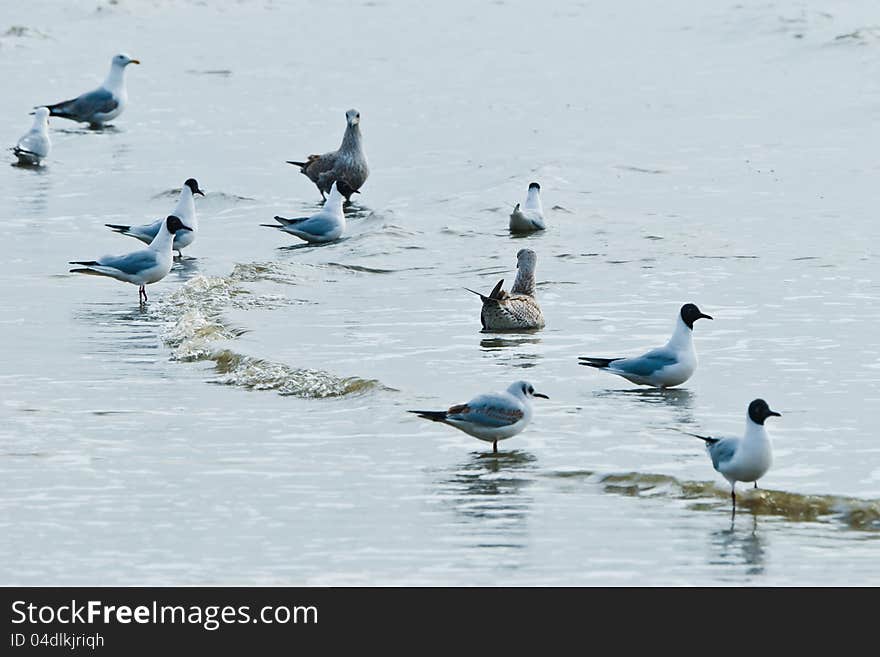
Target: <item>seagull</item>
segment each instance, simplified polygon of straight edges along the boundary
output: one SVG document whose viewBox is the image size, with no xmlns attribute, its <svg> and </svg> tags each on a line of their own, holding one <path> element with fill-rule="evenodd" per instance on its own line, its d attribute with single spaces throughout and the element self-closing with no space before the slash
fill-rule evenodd
<svg viewBox="0 0 880 657">
<path fill-rule="evenodd" d="M 178 217 L 188 230 L 176 232 L 172 248 L 182 256 L 181 250 L 194 242 L 198 229 L 198 223 L 194 203 L 194 195 L 206 196 L 194 177 L 185 181 L 172 215 Z M 119 233 L 136 238 L 147 244 L 151 243 L 162 227 L 164 220 L 160 219 L 149 224 L 137 226 L 110 224 L 104 225 Z"/>
<path fill-rule="evenodd" d="M 358 192 L 365 182 L 369 174 L 369 169 L 363 149 L 360 128 L 360 113 L 355 109 L 351 109 L 346 112 L 347 127 L 339 149 L 320 155 L 315 154 L 309 155 L 305 162 L 287 161 L 287 163 L 300 167 L 302 173 L 315 183 L 324 199 L 334 181 L 338 182 L 339 190 L 348 202 L 353 194 Z"/>
<path fill-rule="evenodd" d="M 343 210 L 343 197 L 334 181 L 330 188 L 330 194 L 319 212 L 307 218 L 290 219 L 277 216 L 273 217 L 282 225 L 261 224 L 261 226 L 275 228 L 294 235 L 310 243 L 324 243 L 334 241 L 341 236 L 346 226 L 345 216 Z"/>
<path fill-rule="evenodd" d="M 536 397 L 550 399 L 547 395 L 536 392 L 533 386 L 527 381 L 516 381 L 504 391 L 479 395 L 466 403 L 452 406 L 446 411 L 407 411 L 425 419 L 450 425 L 476 438 L 493 444 L 493 453 L 497 453 L 497 442 L 518 434 L 528 425 L 532 418 L 531 400 Z"/>
<path fill-rule="evenodd" d="M 526 200 L 522 207 L 517 203 L 510 217 L 509 230 L 516 233 L 527 232 L 531 232 L 545 229 L 543 210 L 542 203 L 540 197 L 540 185 L 536 182 L 532 182 L 529 186 Z"/>
<path fill-rule="evenodd" d="M 735 485 L 737 481 L 752 482 L 757 489 L 757 481 L 768 471 L 772 464 L 772 444 L 763 423 L 770 416 L 781 417 L 780 413 L 773 411 L 763 399 L 754 399 L 748 408 L 744 438 L 736 437 L 715 438 L 694 434 L 690 434 L 704 441 L 715 470 L 722 474 L 731 485 L 731 494 L 734 515 L 736 506 Z"/>
<path fill-rule="evenodd" d="M 71 269 L 70 272 L 111 277 L 121 281 L 139 285 L 139 300 L 144 304 L 147 300 L 145 285 L 159 281 L 169 273 L 172 263 L 172 245 L 176 234 L 180 231 L 190 231 L 178 217 L 172 215 L 167 217 L 158 233 L 147 248 L 120 256 L 105 256 L 95 261 L 71 261 L 70 264 L 81 265 L 83 267 Z"/>
<path fill-rule="evenodd" d="M 120 115 L 127 102 L 127 94 L 124 75 L 126 67 L 130 64 L 140 64 L 140 61 L 125 54 L 117 54 L 112 58 L 110 70 L 103 84 L 95 90 L 83 94 L 75 98 L 52 105 L 46 105 L 53 116 L 89 124 L 98 127 Z"/>
<path fill-rule="evenodd" d="M 696 305 L 689 303 L 681 307 L 672 336 L 665 346 L 650 351 L 640 356 L 631 358 L 610 358 L 580 357 L 580 364 L 597 368 L 616 374 L 636 384 L 660 388 L 672 387 L 685 382 L 693 375 L 697 365 L 697 358 L 693 343 L 693 323 L 699 318 L 714 319 L 701 312 Z"/>
<path fill-rule="evenodd" d="M 464 288 L 479 296 L 483 303 L 481 318 L 483 331 L 535 330 L 543 328 L 545 324 L 542 312 L 535 298 L 535 271 L 537 256 L 531 249 L 521 249 L 517 254 L 517 277 L 509 294 L 501 289 L 505 279 L 500 280 L 490 294 L 486 296 L 468 288 Z"/>
<path fill-rule="evenodd" d="M 16 145 L 12 150 L 18 159 L 18 165 L 39 165 L 49 154 L 51 150 L 51 142 L 48 131 L 48 119 L 50 112 L 47 107 L 37 107 L 34 112 L 34 120 L 31 129 L 19 139 Z"/>
</svg>

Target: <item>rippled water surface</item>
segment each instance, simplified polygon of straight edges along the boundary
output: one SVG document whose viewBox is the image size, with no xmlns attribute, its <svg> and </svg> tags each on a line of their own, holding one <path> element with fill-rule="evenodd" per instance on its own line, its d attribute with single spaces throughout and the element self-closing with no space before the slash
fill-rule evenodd
<svg viewBox="0 0 880 657">
<path fill-rule="evenodd" d="M 0 17 L 0 124 L 7 145 L 27 130 L 31 105 L 69 98 L 100 81 L 112 53 L 124 49 L 144 63 L 128 72 L 130 106 L 111 129 L 96 132 L 53 119 L 54 152 L 42 170 L 0 166 L 0 327 L 0 584 L 880 584 L 880 445 L 875 427 L 880 395 L 876 123 L 880 117 L 880 20 L 873 2 L 559 3 L 539 11 L 530 2 L 444 3 L 417 9 L 404 2 L 229 3 L 37 1 L 7 6 Z M 67 273 L 67 262 L 139 247 L 102 226 L 151 220 L 169 212 L 181 182 L 192 175 L 209 194 L 198 201 L 199 238 L 140 310 L 134 286 Z M 337 147 L 348 107 L 358 107 L 372 174 L 349 214 L 349 233 L 338 243 L 312 248 L 258 224 L 318 207 L 317 190 L 284 161 Z M 577 364 L 578 354 L 623 355 L 665 342 L 679 305 L 691 300 L 716 319 L 695 326 L 700 369 L 679 391 L 648 391 Z M 407 408 L 439 408 L 526 377 L 552 400 L 537 400 L 534 423 L 493 456 L 473 438 L 404 413 Z M 727 488 L 696 439 L 684 434 L 741 432 L 747 402 L 759 395 L 784 415 L 771 423 L 776 463 L 755 492 L 741 486 L 741 510 L 731 523 Z M 546 329 L 537 334 L 481 334 L 478 300 L 462 288 L 490 289 L 501 276 L 512 283 L 517 249 L 534 248 Z M 541 182 L 549 229 L 541 235 L 513 239 L 506 232 L 507 214 L 532 180 Z"/>
</svg>

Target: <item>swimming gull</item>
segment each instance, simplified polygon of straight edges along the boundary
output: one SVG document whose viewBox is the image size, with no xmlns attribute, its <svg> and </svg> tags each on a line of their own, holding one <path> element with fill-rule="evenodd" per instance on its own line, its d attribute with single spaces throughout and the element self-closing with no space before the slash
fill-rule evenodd
<svg viewBox="0 0 880 657">
<path fill-rule="evenodd" d="M 29 131 L 19 139 L 12 151 L 18 159 L 18 163 L 22 165 L 39 165 L 49 154 L 51 150 L 51 142 L 48 131 L 48 124 L 49 110 L 45 107 L 35 108 L 33 125 Z"/>
<path fill-rule="evenodd" d="M 543 210 L 540 194 L 540 185 L 536 182 L 532 182 L 529 186 L 526 200 L 522 206 L 518 202 L 510 216 L 509 231 L 517 233 L 531 232 L 545 229 Z"/>
<path fill-rule="evenodd" d="M 334 181 L 330 188 L 330 194 L 319 212 L 309 217 L 292 219 L 275 216 L 280 225 L 260 224 L 263 226 L 278 229 L 296 236 L 310 243 L 324 243 L 338 239 L 346 228 L 346 222 L 343 210 L 343 197 Z"/>
<path fill-rule="evenodd" d="M 676 320 L 675 328 L 667 344 L 637 357 L 629 358 L 612 358 L 580 357 L 580 364 L 604 370 L 618 375 L 636 384 L 662 388 L 666 388 L 678 385 L 688 380 L 693 374 L 697 366 L 697 358 L 693 342 L 693 323 L 699 318 L 714 319 L 710 316 L 702 313 L 696 305 L 689 303 L 682 306 Z"/>
<path fill-rule="evenodd" d="M 509 294 L 501 288 L 505 279 L 500 280 L 490 294 L 486 296 L 467 288 L 471 292 L 478 295 L 482 299 L 481 322 L 484 331 L 534 330 L 543 328 L 545 324 L 542 312 L 535 296 L 536 287 L 535 272 L 537 257 L 536 253 L 530 249 L 521 249 L 517 254 L 517 276 Z"/>
</svg>

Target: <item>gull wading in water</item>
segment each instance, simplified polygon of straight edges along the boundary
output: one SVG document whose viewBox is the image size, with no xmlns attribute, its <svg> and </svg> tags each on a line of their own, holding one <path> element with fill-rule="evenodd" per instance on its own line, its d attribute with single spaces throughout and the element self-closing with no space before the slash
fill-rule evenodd
<svg viewBox="0 0 880 657">
<path fill-rule="evenodd" d="M 772 464 L 772 444 L 763 423 L 770 416 L 781 417 L 780 413 L 773 411 L 763 399 L 755 399 L 748 407 L 744 437 L 713 438 L 696 434 L 688 434 L 702 439 L 711 458 L 714 469 L 723 475 L 731 485 L 731 495 L 734 514 L 736 505 L 735 485 L 737 481 L 752 482 L 757 489 L 757 481 L 768 471 Z"/>
<path fill-rule="evenodd" d="M 51 142 L 48 131 L 48 125 L 49 109 L 45 107 L 37 107 L 33 113 L 34 119 L 31 129 L 19 139 L 12 151 L 18 159 L 18 165 L 39 165 L 49 154 L 51 150 Z"/>
<path fill-rule="evenodd" d="M 497 442 L 518 434 L 528 425 L 532 418 L 532 399 L 536 397 L 548 399 L 547 395 L 536 392 L 533 386 L 527 381 L 517 381 L 509 386 L 505 391 L 480 395 L 463 404 L 454 405 L 446 411 L 407 411 L 425 419 L 450 425 L 480 440 L 493 443 L 493 453 L 497 453 Z"/>
<path fill-rule="evenodd" d="M 194 242 L 198 231 L 198 222 L 194 202 L 194 195 L 205 195 L 194 178 L 187 179 L 182 188 L 176 205 L 171 214 L 179 219 L 188 230 L 179 231 L 174 235 L 173 248 L 182 256 L 181 250 Z M 110 224 L 104 225 L 119 233 L 135 238 L 150 245 L 161 229 L 165 220 L 159 219 L 149 224 L 137 226 Z"/>
<path fill-rule="evenodd" d="M 319 212 L 309 217 L 296 219 L 289 219 L 278 216 L 273 217 L 282 225 L 260 224 L 263 226 L 278 229 L 296 236 L 310 243 L 323 243 L 337 240 L 342 234 L 346 226 L 346 222 L 343 210 L 343 198 L 334 182 L 330 189 L 330 194 Z"/>
<path fill-rule="evenodd" d="M 545 229 L 543 210 L 540 194 L 540 185 L 536 182 L 532 182 L 529 186 L 526 200 L 522 206 L 517 203 L 510 216 L 509 231 L 517 233 L 531 232 Z"/>
<path fill-rule="evenodd" d="M 300 167 L 301 172 L 316 184 L 323 198 L 330 191 L 332 183 L 337 182 L 339 190 L 348 202 L 351 196 L 359 191 L 368 177 L 369 169 L 363 149 L 360 128 L 360 113 L 355 109 L 351 109 L 346 112 L 347 126 L 339 149 L 321 155 L 315 154 L 309 155 L 305 162 L 287 160 L 287 163 Z"/>
<path fill-rule="evenodd" d="M 636 384 L 664 388 L 676 386 L 688 380 L 697 368 L 697 358 L 693 342 L 693 324 L 699 318 L 714 319 L 701 312 L 696 305 L 689 303 L 681 307 L 673 333 L 666 345 L 648 352 L 638 357 L 626 358 L 612 358 L 580 357 L 580 364 L 604 370 L 620 376 Z"/>
<path fill-rule="evenodd" d="M 481 314 L 481 322 L 484 331 L 534 330 L 545 327 L 543 315 L 534 295 L 536 290 L 535 273 L 537 254 L 530 249 L 521 249 L 517 254 L 517 276 L 509 294 L 501 289 L 505 279 L 500 280 L 490 294 L 486 296 L 468 288 L 464 288 L 479 296 L 483 303 Z"/>
<path fill-rule="evenodd" d="M 125 54 L 117 54 L 112 58 L 110 70 L 103 84 L 95 90 L 83 94 L 73 99 L 46 106 L 50 111 L 52 116 L 90 124 L 95 127 L 99 127 L 120 115 L 127 103 L 127 92 L 125 82 L 125 69 L 130 64 L 140 64 L 140 61 Z"/>
<path fill-rule="evenodd" d="M 139 299 L 142 303 L 147 301 L 145 286 L 163 279 L 170 271 L 172 264 L 172 244 L 177 231 L 190 231 L 177 216 L 168 216 L 156 236 L 147 248 L 123 256 L 105 256 L 97 260 L 89 261 L 71 261 L 70 264 L 81 265 L 80 268 L 70 269 L 70 273 L 79 273 L 109 277 L 139 286 Z"/>
</svg>

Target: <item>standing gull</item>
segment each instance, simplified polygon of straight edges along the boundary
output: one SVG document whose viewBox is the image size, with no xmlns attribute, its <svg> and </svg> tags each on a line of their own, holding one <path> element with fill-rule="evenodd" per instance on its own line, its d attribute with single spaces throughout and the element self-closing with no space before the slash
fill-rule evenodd
<svg viewBox="0 0 880 657">
<path fill-rule="evenodd" d="M 517 276 L 509 294 L 501 288 L 505 279 L 500 280 L 488 296 L 483 295 L 473 290 L 467 289 L 480 297 L 483 303 L 481 314 L 481 322 L 484 331 L 532 330 L 540 329 L 545 326 L 543 315 L 534 295 L 536 290 L 535 273 L 537 254 L 530 249 L 521 249 L 517 254 Z"/>
<path fill-rule="evenodd" d="M 315 183 L 324 198 L 329 191 L 333 182 L 337 182 L 339 190 L 348 202 L 354 193 L 358 192 L 368 177 L 369 169 L 363 149 L 360 128 L 360 113 L 355 109 L 351 109 L 346 112 L 347 127 L 339 149 L 320 155 L 315 154 L 309 155 L 305 162 L 291 161 L 286 162 L 300 167 L 302 173 Z"/>
<path fill-rule="evenodd" d="M 696 305 L 689 303 L 681 307 L 673 333 L 666 345 L 634 358 L 612 358 L 580 357 L 580 364 L 604 370 L 618 375 L 636 384 L 662 388 L 666 388 L 678 385 L 688 380 L 693 374 L 697 366 L 697 358 L 693 342 L 693 323 L 699 318 L 714 319 L 710 316 L 702 313 Z"/>
<path fill-rule="evenodd" d="M 12 150 L 18 159 L 18 165 L 39 165 L 49 154 L 51 150 L 51 142 L 48 131 L 49 108 L 43 107 L 35 108 L 33 125 L 29 131 L 19 139 L 16 145 Z"/>
<path fill-rule="evenodd" d="M 545 229 L 543 210 L 540 194 L 540 185 L 536 182 L 532 182 L 529 186 L 526 200 L 522 207 L 518 202 L 510 216 L 509 231 L 518 233 L 531 232 Z"/>
<path fill-rule="evenodd" d="M 88 123 L 93 126 L 98 127 L 120 115 L 127 103 L 127 94 L 125 82 L 125 69 L 130 64 L 140 64 L 140 61 L 125 54 L 117 54 L 112 58 L 110 70 L 103 84 L 95 90 L 83 94 L 75 98 L 52 105 L 46 105 L 50 111 L 51 115 L 79 122 Z"/>
<path fill-rule="evenodd" d="M 194 242 L 198 229 L 198 222 L 194 202 L 194 195 L 205 195 L 194 178 L 187 179 L 182 188 L 176 205 L 171 214 L 179 218 L 183 224 L 188 230 L 176 232 L 172 248 L 182 256 L 181 250 Z M 164 220 L 160 219 L 149 224 L 137 226 L 110 224 L 104 225 L 119 233 L 136 238 L 147 244 L 151 243 L 162 227 Z"/>
<path fill-rule="evenodd" d="M 770 416 L 782 417 L 780 413 L 773 411 L 763 399 L 754 399 L 748 408 L 744 438 L 736 437 L 715 438 L 694 434 L 690 434 L 704 441 L 715 470 L 722 474 L 731 485 L 731 494 L 734 515 L 736 506 L 735 485 L 737 481 L 752 482 L 757 489 L 757 481 L 768 471 L 772 464 L 772 444 L 763 423 Z"/>
<path fill-rule="evenodd" d="M 147 248 L 123 256 L 105 256 L 95 261 L 71 261 L 70 264 L 82 265 L 82 267 L 71 269 L 70 272 L 111 277 L 121 281 L 139 285 L 139 299 L 142 303 L 147 301 L 145 286 L 163 279 L 170 271 L 172 264 L 172 245 L 177 231 L 190 231 L 177 216 L 169 216 L 164 222 L 161 229 Z"/>
<path fill-rule="evenodd" d="M 294 219 L 285 218 L 278 216 L 273 217 L 282 225 L 261 224 L 261 226 L 275 228 L 294 235 L 310 243 L 323 243 L 336 240 L 341 236 L 346 226 L 346 222 L 343 210 L 343 198 L 335 182 L 331 186 L 329 195 L 320 211 L 310 217 Z"/>
<path fill-rule="evenodd" d="M 446 411 L 407 411 L 425 419 L 450 425 L 476 438 L 493 444 L 493 453 L 497 453 L 497 442 L 511 437 L 521 432 L 528 425 L 532 418 L 532 409 L 531 400 L 536 397 L 548 399 L 547 395 L 535 392 L 534 387 L 526 381 L 516 381 L 504 391 L 479 395 L 466 403 L 452 406 Z"/>
</svg>

